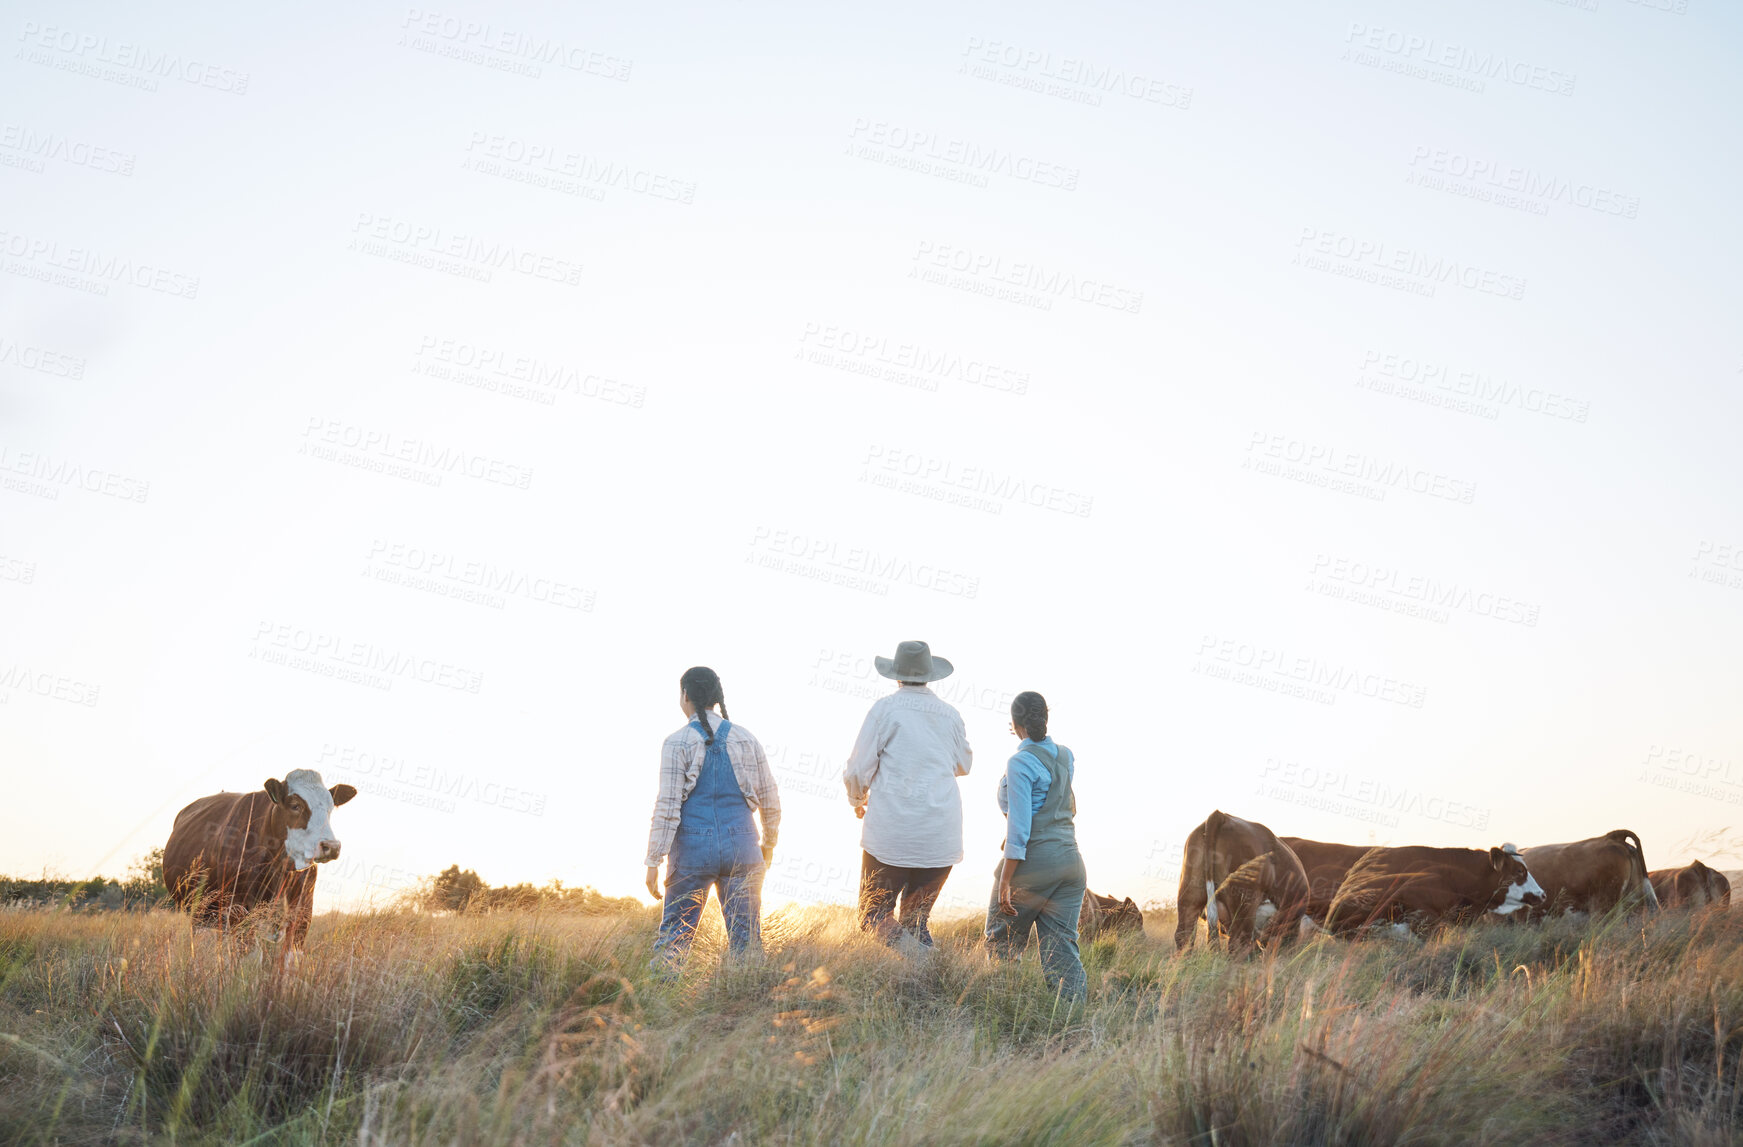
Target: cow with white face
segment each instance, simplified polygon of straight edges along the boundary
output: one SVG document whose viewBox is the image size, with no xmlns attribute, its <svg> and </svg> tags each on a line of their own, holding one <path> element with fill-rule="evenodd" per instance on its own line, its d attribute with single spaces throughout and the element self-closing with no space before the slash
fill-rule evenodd
<svg viewBox="0 0 1743 1147">
<path fill-rule="evenodd" d="M 338 857 L 342 843 L 334 836 L 330 819 L 334 807 L 356 794 L 352 786 L 337 786 L 331 790 L 325 787 L 318 772 L 309 768 L 290 771 L 282 781 L 270 778 L 264 783 L 264 790 L 275 805 L 279 805 L 286 813 L 285 853 L 299 873 L 314 863 L 323 863 Z M 348 790 L 341 797 L 340 789 Z"/>
<path fill-rule="evenodd" d="M 296 769 L 282 779 L 268 778 L 260 790 L 242 794 L 223 792 L 197 800 L 179 812 L 164 852 L 163 877 L 179 907 L 192 912 L 195 924 L 227 930 L 262 906 L 282 905 L 285 916 L 280 954 L 281 967 L 290 961 L 307 936 L 318 865 L 338 857 L 341 845 L 331 825 L 332 810 L 355 797 L 356 789 L 345 783 L 328 788 L 316 770 Z"/>
<path fill-rule="evenodd" d="M 1367 851 L 1348 871 L 1329 909 L 1326 930 L 1348 934 L 1374 923 L 1406 923 L 1423 930 L 1488 914 L 1507 918 L 1523 907 L 1541 905 L 1544 893 L 1515 845 L 1509 843 L 1486 850 L 1416 846 L 1378 847 Z"/>
</svg>

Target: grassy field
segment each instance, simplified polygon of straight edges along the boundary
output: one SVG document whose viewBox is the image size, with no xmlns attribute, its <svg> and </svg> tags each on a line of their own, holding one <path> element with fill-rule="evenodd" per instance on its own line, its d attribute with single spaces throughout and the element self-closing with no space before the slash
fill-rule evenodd
<svg viewBox="0 0 1743 1147">
<path fill-rule="evenodd" d="M 1151 914 L 1147 935 L 1089 945 L 1090 1004 L 1073 1014 L 1043 989 L 1033 961 L 989 968 L 972 919 L 944 923 L 935 956 L 911 960 L 863 941 L 846 909 L 793 909 L 769 917 L 765 962 L 723 964 L 717 914 L 711 907 L 694 962 L 679 983 L 653 982 L 644 963 L 657 916 L 340 914 L 317 917 L 302 964 L 280 981 L 258 958 L 233 956 L 174 914 L 0 912 L 0 1143 L 162 1142 L 243 1144 L 872 1143 L 1442 1144 L 1731 1143 L 1743 1138 L 1743 914 L 1671 915 L 1591 926 L 1476 926 L 1421 943 L 1312 941 L 1280 956 L 1237 961 L 1204 949 L 1176 958 L 1167 914 Z"/>
</svg>

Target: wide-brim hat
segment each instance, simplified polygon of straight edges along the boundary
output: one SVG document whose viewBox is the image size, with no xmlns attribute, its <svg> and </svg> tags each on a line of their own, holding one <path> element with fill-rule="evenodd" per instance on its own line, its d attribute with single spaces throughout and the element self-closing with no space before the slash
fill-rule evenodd
<svg viewBox="0 0 1743 1147">
<path fill-rule="evenodd" d="M 899 644 L 893 658 L 876 656 L 874 660 L 877 671 L 882 676 L 902 682 L 921 683 L 938 680 L 949 676 L 954 668 L 950 661 L 932 654 L 927 643 L 922 641 L 904 641 Z"/>
</svg>

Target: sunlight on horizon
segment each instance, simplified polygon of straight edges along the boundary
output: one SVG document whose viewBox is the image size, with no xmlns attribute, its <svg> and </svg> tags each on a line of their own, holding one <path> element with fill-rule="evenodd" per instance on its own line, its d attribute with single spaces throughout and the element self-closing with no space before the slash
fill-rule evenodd
<svg viewBox="0 0 1743 1147">
<path fill-rule="evenodd" d="M 962 712 L 976 759 L 961 783 L 966 856 L 945 886 L 940 912 L 984 911 L 1003 825 L 994 799 L 1014 693 L 1039 690 L 1077 760 L 1078 826 L 1093 891 L 1172 900 L 1184 836 L 1216 807 L 1313 839 L 1482 847 L 1639 831 L 1650 864 L 1742 865 L 1743 536 L 1737 212 L 1738 10 L 1697 0 L 1674 12 L 1639 3 L 1263 4 L 895 6 L 874 19 L 770 6 L 588 9 L 529 0 L 487 9 L 325 4 L 288 15 L 223 7 L 11 6 L 0 103 L 0 754 L 11 794 L 0 820 L 0 873 L 121 874 L 194 798 L 311 767 L 361 793 L 333 817 L 345 851 L 321 871 L 317 909 L 375 903 L 454 863 L 497 885 L 556 880 L 644 900 L 642 857 L 679 673 L 708 664 L 776 770 L 785 812 L 765 904 L 854 902 L 860 833 L 839 776 L 868 706 L 892 688 L 871 661 L 919 638 L 958 667 L 938 688 Z"/>
</svg>

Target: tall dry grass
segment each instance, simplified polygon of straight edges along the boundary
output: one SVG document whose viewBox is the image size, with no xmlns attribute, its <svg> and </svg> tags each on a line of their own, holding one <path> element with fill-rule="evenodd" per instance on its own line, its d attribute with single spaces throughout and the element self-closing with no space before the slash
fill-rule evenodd
<svg viewBox="0 0 1743 1147">
<path fill-rule="evenodd" d="M 862 940 L 847 909 L 786 910 L 768 918 L 764 962 L 725 963 L 713 908 L 689 970 L 675 984 L 655 981 L 646 964 L 656 913 L 586 916 L 327 915 L 316 920 L 303 963 L 281 980 L 269 960 L 240 957 L 176 916 L 0 912 L 0 1142 L 254 1144 L 912 1143 L 1443 1144 L 1731 1143 L 1743 1134 L 1743 926 L 1734 914 L 1453 930 L 1428 943 L 1314 941 L 1275 956 L 1238 961 L 1205 949 L 1174 957 L 1171 919 L 1150 919 L 1148 935 L 1089 945 L 1090 1003 L 1073 1011 L 1044 990 L 1033 962 L 989 967 L 973 919 L 936 927 L 942 950 L 913 960 Z"/>
</svg>

